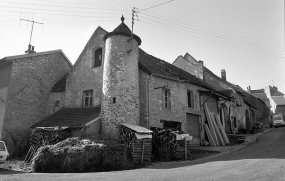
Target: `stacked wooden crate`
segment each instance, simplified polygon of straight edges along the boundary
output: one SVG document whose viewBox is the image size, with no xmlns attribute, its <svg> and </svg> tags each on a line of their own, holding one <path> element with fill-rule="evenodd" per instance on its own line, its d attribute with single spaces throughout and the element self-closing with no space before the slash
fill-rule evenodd
<svg viewBox="0 0 285 181">
<path fill-rule="evenodd" d="M 204 127 L 211 147 L 212 146 L 224 146 L 229 143 L 229 140 L 221 123 L 219 116 L 216 114 L 209 112 L 207 105 L 205 103 L 204 108 L 204 109 L 207 121 L 207 125 L 205 122 Z"/>
</svg>

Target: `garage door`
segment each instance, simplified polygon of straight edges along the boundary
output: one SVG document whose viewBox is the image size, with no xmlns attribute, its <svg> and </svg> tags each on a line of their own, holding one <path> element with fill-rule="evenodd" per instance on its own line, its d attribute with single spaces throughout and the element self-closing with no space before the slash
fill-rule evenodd
<svg viewBox="0 0 285 181">
<path fill-rule="evenodd" d="M 200 131 L 199 116 L 197 115 L 187 113 L 186 116 L 187 127 L 186 128 L 186 132 L 193 137 L 191 143 L 190 141 L 191 145 L 196 145 L 194 146 L 200 145 Z"/>
</svg>

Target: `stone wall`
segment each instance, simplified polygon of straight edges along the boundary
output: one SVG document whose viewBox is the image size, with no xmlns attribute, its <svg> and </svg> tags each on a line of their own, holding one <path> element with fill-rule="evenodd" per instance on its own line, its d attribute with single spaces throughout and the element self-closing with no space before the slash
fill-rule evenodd
<svg viewBox="0 0 285 181">
<path fill-rule="evenodd" d="M 14 154 L 21 155 L 24 150 L 23 147 L 27 146 L 29 138 L 29 129 L 32 125 L 46 117 L 47 117 L 49 111 L 47 107 L 48 103 L 49 95 L 52 86 L 70 70 L 70 65 L 61 52 L 53 52 L 55 53 L 41 54 L 38 56 L 27 56 L 13 61 L 11 76 L 9 87 L 6 110 L 1 138 L 6 142 L 10 154 Z"/>
<path fill-rule="evenodd" d="M 140 108 L 140 120 L 139 125 L 146 128 L 149 128 L 149 84 L 150 76 L 141 69 L 139 71 L 139 90 Z"/>
<path fill-rule="evenodd" d="M 187 83 L 183 83 L 179 81 L 172 80 L 156 76 L 152 76 L 150 80 L 149 91 L 149 112 L 150 110 L 149 119 L 149 123 L 150 127 L 156 127 L 163 128 L 163 120 L 168 121 L 172 121 L 181 122 L 181 129 L 186 132 L 186 113 L 189 113 L 198 115 L 202 115 L 200 107 L 200 103 L 198 89 L 204 89 L 192 84 Z M 162 107 L 162 86 L 170 90 L 171 107 L 170 109 L 166 109 Z M 193 109 L 187 106 L 187 90 L 193 91 L 194 105 Z"/>
<path fill-rule="evenodd" d="M 184 57 L 180 56 L 173 62 L 173 65 L 184 70 L 202 80 L 203 80 L 203 62 L 201 61 L 197 61 L 191 56 L 187 53 L 186 54 Z"/>
<path fill-rule="evenodd" d="M 88 90 L 93 90 L 93 106 L 101 105 L 102 99 L 101 101 L 102 95 L 102 77 L 103 73 L 104 53 L 104 41 L 103 37 L 107 32 L 100 27 L 99 26 L 90 39 L 73 67 L 71 72 L 67 77 L 66 93 L 65 102 L 65 107 L 82 107 L 83 91 Z M 94 51 L 99 48 L 103 48 L 102 66 L 97 67 L 93 68 L 94 60 L 93 62 Z"/>
<path fill-rule="evenodd" d="M 6 105 L 8 93 L 8 88 L 10 80 L 11 75 L 12 63 L 4 63 L 6 64 L 0 62 L 0 140 L 2 140 L 2 137 L 1 139 L 3 125 L 5 112 L 6 108 Z"/>
<path fill-rule="evenodd" d="M 118 138 L 119 134 L 119 129 L 120 123 L 128 123 L 139 124 L 139 105 L 139 81 L 138 58 L 138 42 L 135 40 L 128 41 L 130 38 L 126 36 L 118 35 L 114 35 L 106 38 L 105 50 L 105 54 L 103 80 L 103 86 L 102 90 L 103 92 L 102 115 L 102 133 L 109 136 L 113 138 Z"/>
</svg>

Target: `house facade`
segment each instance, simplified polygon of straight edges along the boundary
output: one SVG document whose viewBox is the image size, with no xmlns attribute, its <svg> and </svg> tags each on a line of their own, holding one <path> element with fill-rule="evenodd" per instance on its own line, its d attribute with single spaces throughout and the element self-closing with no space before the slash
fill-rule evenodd
<svg viewBox="0 0 285 181">
<path fill-rule="evenodd" d="M 223 123 L 226 133 L 235 133 L 239 130 L 247 130 L 247 132 L 250 132 L 252 125 L 256 120 L 255 116 L 256 102 L 255 98 L 249 94 L 241 88 L 227 81 L 226 76 L 226 71 L 224 70 L 221 71 L 221 77 L 216 76 L 216 75 L 204 66 L 202 61 L 198 61 L 188 53 L 183 56 L 179 56 L 172 64 L 190 73 L 216 89 L 220 91 L 226 91 L 235 99 L 225 100 L 221 99 L 218 106 L 219 110 L 219 114 Z"/>
<path fill-rule="evenodd" d="M 29 141 L 29 137 L 30 133 L 29 128 L 35 123 L 49 115 L 47 107 L 51 88 L 53 87 L 55 83 L 61 79 L 63 75 L 67 74 L 72 66 L 70 62 L 61 50 L 54 50 L 56 51 L 51 51 L 36 53 L 34 51 L 30 51 L 23 55 L 13 56 L 2 58 L 0 61 L 0 99 L 1 97 L 0 106 L 0 139 L 5 141 L 9 151 L 12 156 L 14 152 L 20 153 Z"/>
<path fill-rule="evenodd" d="M 142 40 L 136 35 L 132 35 L 130 30 L 124 23 L 123 18 L 121 24 L 111 32 L 107 32 L 100 27 L 96 29 L 69 74 L 62 77 L 62 79 L 55 84 L 50 93 L 49 106 L 51 115 L 34 125 L 33 127 L 69 127 L 72 131 L 74 135 L 94 136 L 100 134 L 106 135 L 112 138 L 119 139 L 119 129 L 122 123 L 130 123 L 142 126 L 149 129 L 158 128 L 168 128 L 183 131 L 193 136 L 191 145 L 200 145 L 202 139 L 205 139 L 203 124 L 205 118 L 202 104 L 207 103 L 213 112 L 218 112 L 218 106 L 217 102 L 220 97 L 228 97 L 196 77 L 180 69 L 175 66 L 148 54 L 138 47 Z M 90 117 L 84 121 L 79 121 L 80 117 L 79 110 L 91 108 L 97 106 L 101 107 L 101 113 L 94 112 L 97 116 Z M 64 120 L 61 121 L 57 119 L 64 114 L 71 114 L 70 109 L 72 108 L 73 114 L 79 119 L 68 122 Z M 209 97 L 209 92 L 213 92 L 215 94 Z M 85 130 L 85 132 L 81 132 L 77 130 Z M 52 121 L 55 119 L 59 121 Z"/>
<path fill-rule="evenodd" d="M 271 112 L 274 113 L 278 113 L 284 115 L 285 115 L 285 101 L 284 94 L 281 92 L 277 90 L 279 89 L 275 86 L 270 86 L 270 85 L 266 87 L 265 86 L 265 90 L 266 94 L 270 101 L 271 108 Z"/>
</svg>

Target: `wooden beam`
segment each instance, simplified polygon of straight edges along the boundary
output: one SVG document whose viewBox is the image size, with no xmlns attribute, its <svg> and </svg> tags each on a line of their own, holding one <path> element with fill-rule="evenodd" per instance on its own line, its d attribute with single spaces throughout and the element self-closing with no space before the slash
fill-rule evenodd
<svg viewBox="0 0 285 181">
<path fill-rule="evenodd" d="M 216 133 L 219 144 L 219 145 L 224 146 L 225 146 L 225 143 L 219 129 L 218 128 L 217 124 L 216 123 L 214 114 L 210 114 L 211 119 L 214 127 L 214 129 Z"/>
<path fill-rule="evenodd" d="M 206 116 L 209 128 L 210 131 L 212 136 L 215 143 L 215 145 L 219 146 L 218 140 L 215 132 L 213 124 L 211 120 L 210 113 L 206 104 L 204 105 L 204 109 Z"/>
<path fill-rule="evenodd" d="M 204 124 L 204 126 L 207 136 L 209 140 L 210 146 L 216 146 L 215 142 L 214 142 L 211 134 L 209 128 L 207 124 Z"/>
<path fill-rule="evenodd" d="M 216 113 L 215 116 L 215 118 L 217 125 L 221 132 L 221 134 L 223 138 L 225 143 L 228 144 L 229 142 L 228 138 L 222 125 L 219 117 Z"/>
</svg>

